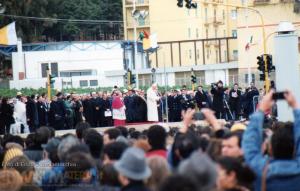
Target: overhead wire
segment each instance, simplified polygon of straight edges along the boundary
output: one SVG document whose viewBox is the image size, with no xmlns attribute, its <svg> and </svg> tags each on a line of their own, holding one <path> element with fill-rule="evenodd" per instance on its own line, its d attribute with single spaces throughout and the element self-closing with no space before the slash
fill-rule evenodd
<svg viewBox="0 0 300 191">
<path fill-rule="evenodd" d="M 42 17 L 24 16 L 17 15 L 5 14 L 0 14 L 0 17 L 6 17 L 19 19 L 28 20 L 44 21 L 55 22 L 69 22 L 73 23 L 88 24 L 123 24 L 123 21 L 113 20 L 94 20 L 76 19 L 66 19 L 58 18 Z"/>
<path fill-rule="evenodd" d="M 125 21 L 115 20 L 95 20 L 77 19 L 67 19 L 57 18 L 43 17 L 25 16 L 16 15 L 6 14 L 0 14 L 0 17 L 6 17 L 19 19 L 28 20 L 44 21 L 55 22 L 67 22 L 85 24 L 123 24 L 124 22 Z M 201 19 L 201 17 L 195 16 L 196 17 L 191 17 L 176 19 L 158 20 L 152 20 L 151 23 L 159 23 L 178 22 L 184 22 L 192 20 L 197 20 Z"/>
</svg>

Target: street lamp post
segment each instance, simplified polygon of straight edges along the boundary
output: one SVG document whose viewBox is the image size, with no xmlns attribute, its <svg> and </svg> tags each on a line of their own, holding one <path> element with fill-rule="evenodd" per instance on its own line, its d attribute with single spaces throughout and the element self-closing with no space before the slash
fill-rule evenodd
<svg viewBox="0 0 300 191">
<path fill-rule="evenodd" d="M 247 66 L 248 80 L 248 84 L 249 88 L 252 81 L 251 66 L 250 60 L 248 58 L 247 60 Z M 248 0 L 246 0 L 245 3 L 247 8 L 246 8 L 245 12 L 246 18 L 245 17 L 246 24 L 246 28 L 248 31 L 248 12 L 249 14 L 248 9 Z M 249 50 L 248 53 L 249 55 Z"/>
<path fill-rule="evenodd" d="M 154 68 L 151 69 L 152 77 L 152 84 L 155 83 L 156 80 L 155 75 L 156 69 Z"/>
<path fill-rule="evenodd" d="M 136 10 L 136 0 L 133 0 L 133 6 L 132 15 L 134 26 L 134 48 L 134 69 L 132 66 L 132 70 L 135 69 L 136 81 L 136 88 L 139 89 L 139 80 L 138 76 L 139 76 L 138 71 L 139 70 L 141 65 L 138 65 L 137 59 L 138 49 L 137 31 L 137 28 L 138 20 L 141 18 L 145 20 L 145 19 L 148 15 L 149 12 L 145 10 Z"/>
<path fill-rule="evenodd" d="M 136 10 L 136 0 L 133 0 L 133 15 L 132 15 L 134 22 L 133 20 L 134 24 L 134 45 L 135 43 L 134 48 L 135 46 L 134 51 L 134 69 L 132 66 L 132 70 L 135 69 L 136 81 L 136 88 L 139 89 L 139 82 L 137 60 L 138 49 L 137 32 L 137 27 L 138 17 L 135 17 L 134 13 Z"/>
</svg>

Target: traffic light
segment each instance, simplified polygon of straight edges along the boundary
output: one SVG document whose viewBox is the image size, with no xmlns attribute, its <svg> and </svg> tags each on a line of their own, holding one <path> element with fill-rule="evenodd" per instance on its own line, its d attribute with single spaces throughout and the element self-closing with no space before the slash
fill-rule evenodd
<svg viewBox="0 0 300 191">
<path fill-rule="evenodd" d="M 272 62 L 272 55 L 268 54 L 269 55 L 266 55 L 267 69 L 268 73 L 274 72 L 275 71 L 275 67 Z"/>
<path fill-rule="evenodd" d="M 257 60 L 258 68 L 257 69 L 262 72 L 264 73 L 265 72 L 265 68 L 263 55 L 259 56 L 257 58 L 258 62 Z"/>
<path fill-rule="evenodd" d="M 183 7 L 183 0 L 177 0 L 177 6 L 181 8 Z"/>
<path fill-rule="evenodd" d="M 54 84 L 55 82 L 55 78 L 54 80 L 55 76 L 50 74 L 49 75 L 49 82 L 50 84 Z"/>
<path fill-rule="evenodd" d="M 125 79 L 125 80 L 127 83 L 128 87 L 132 85 L 132 84 L 136 84 L 136 79 L 135 75 L 133 75 L 131 70 L 129 69 L 128 69 L 125 76 L 126 76 Z"/>
<path fill-rule="evenodd" d="M 124 76 L 124 81 L 125 87 L 128 83 L 127 73 L 127 71 Z"/>
<path fill-rule="evenodd" d="M 192 8 L 197 9 L 197 3 L 192 3 L 191 6 Z"/>
<path fill-rule="evenodd" d="M 135 75 L 131 75 L 131 85 L 134 84 L 136 84 L 136 79 Z"/>
<path fill-rule="evenodd" d="M 197 7 L 197 3 L 196 2 L 192 2 L 192 0 L 185 0 L 186 5 L 184 6 L 189 9 L 193 8 L 196 9 Z M 177 0 L 177 6 L 181 8 L 183 7 L 183 0 Z"/>
<path fill-rule="evenodd" d="M 185 0 L 186 4 L 186 8 L 191 9 L 191 8 L 195 8 L 196 10 L 197 6 L 197 3 L 193 2 L 191 1 L 193 0 Z"/>
<path fill-rule="evenodd" d="M 48 82 L 50 87 L 53 88 L 54 87 L 55 79 L 54 80 L 55 76 L 51 74 L 49 74 L 48 77 Z"/>
<path fill-rule="evenodd" d="M 191 75 L 191 80 L 192 84 L 195 84 L 197 82 L 196 77 L 195 75 Z"/>
<path fill-rule="evenodd" d="M 265 77 L 265 73 L 261 73 L 263 74 L 260 74 L 260 81 L 265 81 L 266 75 Z"/>
</svg>

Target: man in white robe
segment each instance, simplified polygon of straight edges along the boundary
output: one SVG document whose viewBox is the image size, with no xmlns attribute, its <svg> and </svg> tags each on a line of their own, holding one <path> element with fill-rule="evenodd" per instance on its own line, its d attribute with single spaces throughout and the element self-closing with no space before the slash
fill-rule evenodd
<svg viewBox="0 0 300 191">
<path fill-rule="evenodd" d="M 158 110 L 158 105 L 160 98 L 158 95 L 157 85 L 155 82 L 147 91 L 147 113 L 148 121 L 158 122 L 159 121 Z"/>
<path fill-rule="evenodd" d="M 24 125 L 24 133 L 29 133 L 28 124 L 27 126 L 26 109 L 26 104 L 20 100 L 23 98 L 19 97 L 16 97 L 19 99 L 14 100 L 14 116 L 16 123 L 18 122 Z"/>
</svg>

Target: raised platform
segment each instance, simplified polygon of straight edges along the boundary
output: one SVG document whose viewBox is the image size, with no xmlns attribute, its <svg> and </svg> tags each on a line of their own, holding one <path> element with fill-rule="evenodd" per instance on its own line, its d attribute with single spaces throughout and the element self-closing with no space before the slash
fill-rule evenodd
<svg viewBox="0 0 300 191">
<path fill-rule="evenodd" d="M 183 124 L 182 123 L 182 122 L 161 123 L 148 123 L 148 122 L 144 124 L 131 124 L 125 125 L 128 129 L 130 128 L 134 128 L 139 131 L 142 131 L 149 128 L 153 125 L 160 125 L 166 128 L 167 131 L 170 128 L 177 127 L 181 128 Z M 75 129 L 71 129 L 69 130 L 59 130 L 55 132 L 55 136 L 62 136 L 62 135 L 70 133 L 75 135 Z M 114 126 L 110 126 L 112 127 L 103 127 L 93 128 L 96 130 L 102 134 L 103 134 L 104 131 L 111 128 L 114 128 Z M 206 121 L 196 121 L 195 124 L 197 125 L 201 125 L 205 126 L 208 125 Z M 28 134 L 19 134 L 20 137 L 26 138 Z"/>
</svg>

